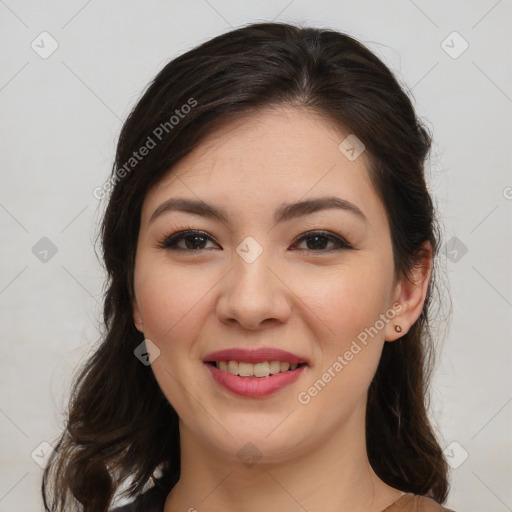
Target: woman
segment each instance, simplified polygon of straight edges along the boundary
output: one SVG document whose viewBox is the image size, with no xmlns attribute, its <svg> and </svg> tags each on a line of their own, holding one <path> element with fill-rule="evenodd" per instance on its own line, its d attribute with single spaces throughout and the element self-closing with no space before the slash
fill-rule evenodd
<svg viewBox="0 0 512 512">
<path fill-rule="evenodd" d="M 432 364 L 432 340 L 428 324 L 439 243 L 435 211 L 425 183 L 424 166 L 431 140 L 416 116 L 410 101 L 386 66 L 364 46 L 341 32 L 261 22 L 223 34 L 174 59 L 157 75 L 125 123 L 120 136 L 102 231 L 103 254 L 109 278 L 104 310 L 106 336 L 77 379 L 71 401 L 67 427 L 45 472 L 42 489 L 46 510 L 63 510 L 72 503 L 85 511 L 111 511 L 123 484 L 134 502 L 116 510 L 172 511 L 186 510 L 429 511 L 443 511 L 448 491 L 447 466 L 426 413 L 427 386 Z"/>
</svg>

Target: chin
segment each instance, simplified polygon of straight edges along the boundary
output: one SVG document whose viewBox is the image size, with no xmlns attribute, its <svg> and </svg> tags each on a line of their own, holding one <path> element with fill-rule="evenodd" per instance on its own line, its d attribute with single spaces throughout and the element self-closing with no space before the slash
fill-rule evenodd
<svg viewBox="0 0 512 512">
<path fill-rule="evenodd" d="M 235 463 L 241 463 L 249 467 L 255 464 L 274 464 L 290 460 L 303 454 L 308 441 L 312 439 L 313 430 L 310 434 L 297 430 L 298 425 L 297 421 L 290 421 L 288 425 L 280 424 L 286 416 L 286 412 L 278 417 L 270 417 L 265 421 L 260 414 L 249 414 L 237 415 L 230 419 L 225 417 L 221 427 L 214 420 L 215 428 L 209 421 L 207 425 L 196 425 L 194 429 L 195 435 L 202 439 L 202 443 L 216 452 L 216 457 Z"/>
</svg>

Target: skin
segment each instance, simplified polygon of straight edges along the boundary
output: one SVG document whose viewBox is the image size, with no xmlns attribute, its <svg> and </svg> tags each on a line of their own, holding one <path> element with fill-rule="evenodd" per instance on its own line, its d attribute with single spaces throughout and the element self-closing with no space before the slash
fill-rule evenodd
<svg viewBox="0 0 512 512">
<path fill-rule="evenodd" d="M 390 232 L 386 212 L 370 182 L 365 153 L 351 162 L 337 148 L 347 135 L 328 120 L 305 110 L 285 106 L 261 111 L 239 121 L 230 121 L 183 159 L 148 193 L 143 205 L 136 258 L 133 312 L 136 327 L 161 350 L 151 366 L 157 381 L 180 417 L 181 479 L 166 499 L 165 512 L 190 510 L 247 512 L 267 510 L 322 512 L 382 511 L 404 493 L 385 484 L 373 471 L 368 460 L 365 441 L 365 412 L 368 387 L 377 367 L 384 343 L 397 341 L 421 314 L 430 275 L 430 259 L 415 271 L 413 281 L 395 280 Z M 234 347 L 264 347 L 277 347 L 304 357 L 311 363 L 297 381 L 266 398 L 237 397 L 215 384 L 202 360 L 211 351 Z M 298 394 L 309 389 L 365 329 L 372 325 L 398 301 L 402 309 L 364 346 L 306 406 L 298 401 Z M 282 203 L 333 195 L 357 205 L 367 218 L 367 223 L 348 211 L 328 209 L 276 224 L 272 214 Z M 174 196 L 200 200 L 227 210 L 228 222 L 170 210 L 149 221 L 157 207 Z M 193 240 L 177 242 L 184 252 L 158 246 L 169 234 L 189 228 L 205 231 L 214 239 L 199 239 L 200 250 L 194 249 Z M 296 241 L 300 234 L 323 229 L 348 241 L 355 249 L 340 248 L 325 239 Z M 255 239 L 264 252 L 249 264 L 235 250 L 248 235 Z M 236 453 L 250 441 L 263 455 L 251 468 L 240 461 Z M 402 333 L 394 331 L 394 324 L 402 325 Z"/>
</svg>

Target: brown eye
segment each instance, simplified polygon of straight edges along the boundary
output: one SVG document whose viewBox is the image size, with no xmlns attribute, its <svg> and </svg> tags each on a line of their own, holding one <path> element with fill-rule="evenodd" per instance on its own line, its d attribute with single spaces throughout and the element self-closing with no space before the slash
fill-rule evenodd
<svg viewBox="0 0 512 512">
<path fill-rule="evenodd" d="M 211 237 L 205 233 L 200 231 L 193 231 L 190 230 L 186 231 L 181 231 L 173 234 L 165 238 L 163 242 L 159 245 L 161 248 L 173 250 L 190 251 L 195 252 L 206 249 L 205 244 L 209 241 L 214 241 Z M 179 246 L 181 242 L 185 242 Z"/>
<path fill-rule="evenodd" d="M 294 243 L 294 250 L 304 250 L 317 253 L 327 253 L 343 249 L 353 249 L 353 246 L 340 237 L 331 233 L 323 231 L 317 232 L 310 232 L 300 236 Z M 177 232 L 165 238 L 159 245 L 160 248 L 176 251 L 195 252 L 203 251 L 209 248 L 204 246 L 209 242 L 216 243 L 212 237 L 205 232 L 194 230 L 186 230 Z M 297 245 L 304 242 L 306 243 L 306 247 L 301 248 L 297 248 Z M 332 244 L 329 249 L 329 244 Z"/>
<path fill-rule="evenodd" d="M 318 232 L 313 232 L 307 233 L 298 238 L 294 245 L 296 245 L 301 242 L 306 241 L 306 248 L 301 250 L 309 250 L 315 252 L 332 252 L 333 250 L 348 249 L 352 249 L 353 247 L 343 239 L 330 233 L 323 231 Z M 326 250 L 326 246 L 330 243 L 334 244 L 334 248 Z"/>
</svg>

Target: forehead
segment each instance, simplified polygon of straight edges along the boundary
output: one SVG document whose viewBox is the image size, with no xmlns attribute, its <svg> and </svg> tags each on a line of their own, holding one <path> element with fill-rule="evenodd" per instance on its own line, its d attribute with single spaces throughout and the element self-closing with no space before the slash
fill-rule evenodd
<svg viewBox="0 0 512 512">
<path fill-rule="evenodd" d="M 339 146 L 350 134 L 341 130 L 330 120 L 308 111 L 291 107 L 277 107 L 262 110 L 243 118 L 228 122 L 208 136 L 190 153 L 176 164 L 173 168 L 147 195 L 143 213 L 146 218 L 163 201 L 175 196 L 197 199 L 223 206 L 235 215 L 241 210 L 269 212 L 284 202 L 289 202 L 329 195 L 335 195 L 355 204 L 363 211 L 371 223 L 385 217 L 385 211 L 370 181 L 368 170 L 369 161 L 365 152 L 355 159 L 349 159 Z"/>
</svg>

